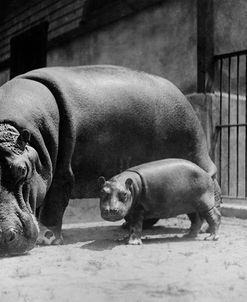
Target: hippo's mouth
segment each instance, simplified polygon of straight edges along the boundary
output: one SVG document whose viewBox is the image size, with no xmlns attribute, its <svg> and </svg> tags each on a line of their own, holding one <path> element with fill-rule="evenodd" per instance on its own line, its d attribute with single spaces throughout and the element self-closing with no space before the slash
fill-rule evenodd
<svg viewBox="0 0 247 302">
<path fill-rule="evenodd" d="M 111 210 L 103 210 L 105 209 L 101 210 L 101 215 L 104 220 L 110 221 L 112 222 L 122 220 L 125 216 L 123 212 L 122 214 L 122 211 L 117 209 Z"/>
<path fill-rule="evenodd" d="M 27 216 L 22 214 L 22 218 L 19 221 L 17 220 L 14 225 L 2 230 L 1 235 L 1 239 L 0 256 L 10 256 L 23 254 L 27 252 L 32 249 L 35 245 L 38 235 L 38 226 L 34 217 Z M 16 216 L 20 219 L 20 214 Z"/>
<path fill-rule="evenodd" d="M 17 192 L 14 196 L 11 194 L 5 192 L 4 197 L 6 207 L 3 208 L 0 213 L 0 254 L 1 256 L 22 254 L 32 249 L 35 245 L 38 235 L 39 231 L 38 224 L 30 206 L 28 200 L 24 200 L 23 191 L 23 185 L 19 185 Z"/>
</svg>

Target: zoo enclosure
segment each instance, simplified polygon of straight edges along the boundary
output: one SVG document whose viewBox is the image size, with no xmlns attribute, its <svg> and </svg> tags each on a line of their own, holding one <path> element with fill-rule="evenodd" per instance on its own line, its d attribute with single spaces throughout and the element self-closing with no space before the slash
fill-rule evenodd
<svg viewBox="0 0 247 302">
<path fill-rule="evenodd" d="M 216 97 L 219 101 L 219 122 L 216 127 L 217 139 L 217 147 L 216 145 L 217 155 L 218 176 L 222 191 L 223 197 L 228 197 L 245 201 L 247 194 L 247 50 L 244 50 L 215 56 L 215 73 L 216 77 L 215 88 Z"/>
</svg>

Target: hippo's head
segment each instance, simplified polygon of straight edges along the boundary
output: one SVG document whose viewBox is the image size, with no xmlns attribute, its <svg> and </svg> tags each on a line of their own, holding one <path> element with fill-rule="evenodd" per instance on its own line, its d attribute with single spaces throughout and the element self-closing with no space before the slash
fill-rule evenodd
<svg viewBox="0 0 247 302">
<path fill-rule="evenodd" d="M 123 219 L 128 213 L 132 205 L 133 199 L 133 195 L 131 191 L 132 179 L 128 178 L 122 183 L 117 179 L 113 178 L 108 181 L 106 181 L 104 177 L 101 176 L 98 180 L 98 182 L 100 189 L 100 205 L 101 215 L 103 219 L 110 221 L 115 221 Z"/>
<path fill-rule="evenodd" d="M 35 150 L 28 145 L 30 134 L 27 130 L 23 130 L 20 134 L 13 126 L 6 126 L 6 124 L 0 124 L 0 255 L 12 255 L 21 254 L 33 248 L 37 239 L 38 233 L 38 226 L 29 202 L 30 188 L 30 184 L 32 181 L 32 177 L 37 168 L 36 160 L 38 156 Z"/>
</svg>

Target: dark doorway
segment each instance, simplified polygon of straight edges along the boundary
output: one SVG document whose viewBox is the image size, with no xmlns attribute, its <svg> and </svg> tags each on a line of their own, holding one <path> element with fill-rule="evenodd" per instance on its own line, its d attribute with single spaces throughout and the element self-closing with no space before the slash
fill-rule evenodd
<svg viewBox="0 0 247 302">
<path fill-rule="evenodd" d="M 12 78 L 18 75 L 26 72 L 30 70 L 46 66 L 46 54 L 47 40 L 48 22 L 43 23 L 24 32 L 19 35 L 12 38 L 10 43 L 11 47 L 10 77 Z"/>
</svg>

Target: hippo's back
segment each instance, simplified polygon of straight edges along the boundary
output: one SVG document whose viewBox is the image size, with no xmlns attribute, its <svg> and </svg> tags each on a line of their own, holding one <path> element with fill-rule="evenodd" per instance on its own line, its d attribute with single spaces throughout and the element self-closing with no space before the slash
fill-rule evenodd
<svg viewBox="0 0 247 302">
<path fill-rule="evenodd" d="M 169 190 L 174 191 L 178 191 L 181 187 L 183 191 L 184 190 L 190 190 L 187 188 L 197 187 L 203 190 L 208 187 L 213 187 L 213 181 L 210 175 L 204 170 L 194 163 L 190 161 L 182 159 L 174 158 L 165 159 L 142 164 L 128 169 L 128 171 L 133 171 L 139 174 L 141 177 L 147 190 L 150 187 L 154 188 L 155 187 L 159 188 L 159 187 L 163 186 L 167 187 L 167 191 Z"/>
<path fill-rule="evenodd" d="M 205 210 L 207 207 L 211 208 L 215 205 L 214 194 L 214 181 L 208 173 L 195 164 L 189 161 L 181 159 L 165 159 L 144 164 L 128 169 L 128 170 L 136 173 L 140 176 L 142 183 L 142 201 L 152 214 L 160 215 L 164 218 L 175 216 L 181 214 L 194 212 L 197 208 Z"/>
</svg>

